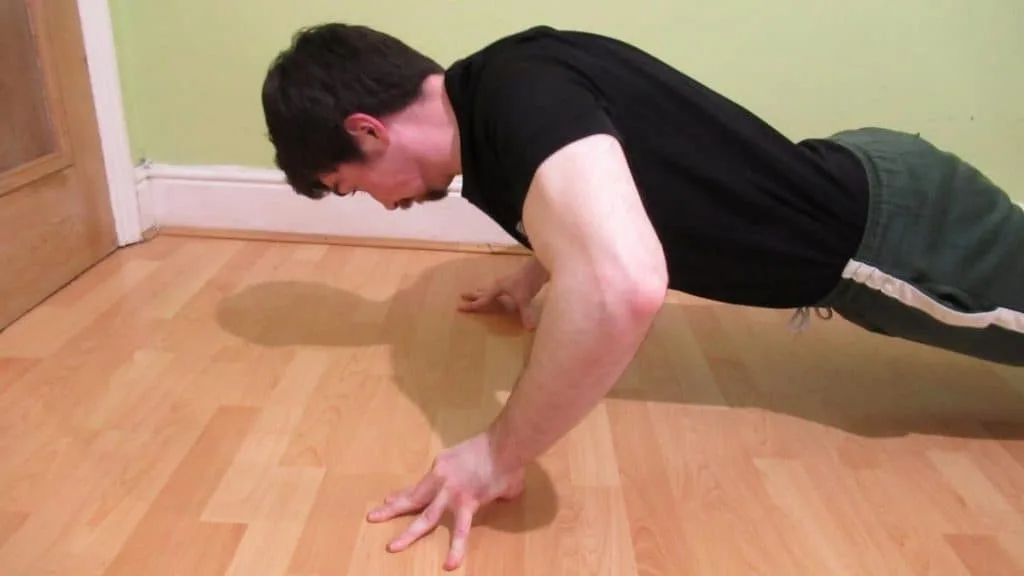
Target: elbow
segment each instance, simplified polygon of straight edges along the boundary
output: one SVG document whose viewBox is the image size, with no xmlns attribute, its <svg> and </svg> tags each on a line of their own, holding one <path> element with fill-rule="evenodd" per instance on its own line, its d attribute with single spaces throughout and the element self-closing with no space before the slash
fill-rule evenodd
<svg viewBox="0 0 1024 576">
<path fill-rule="evenodd" d="M 668 289 L 666 280 L 658 276 L 648 276 L 646 277 L 633 279 L 628 282 L 625 291 L 630 317 L 646 325 L 658 314 L 664 303 Z"/>
<path fill-rule="evenodd" d="M 609 298 L 606 302 L 607 309 L 613 310 L 612 315 L 629 328 L 633 327 L 645 331 L 663 306 L 668 290 L 668 277 L 664 266 L 653 266 L 642 270 L 616 274 L 614 278 L 608 280 L 608 286 L 602 292 Z"/>
<path fill-rule="evenodd" d="M 603 334 L 622 334 L 624 338 L 631 339 L 639 332 L 645 332 L 661 309 L 665 301 L 669 287 L 667 268 L 663 259 L 622 259 L 565 269 L 558 269 L 551 278 L 553 296 L 588 317 L 597 331 Z"/>
</svg>

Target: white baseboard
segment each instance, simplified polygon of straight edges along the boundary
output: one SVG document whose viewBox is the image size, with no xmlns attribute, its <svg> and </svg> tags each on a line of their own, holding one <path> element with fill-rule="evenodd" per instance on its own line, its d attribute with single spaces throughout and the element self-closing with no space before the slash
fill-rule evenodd
<svg viewBox="0 0 1024 576">
<path fill-rule="evenodd" d="M 314 201 L 298 195 L 288 187 L 280 170 L 227 166 L 188 166 L 157 164 L 146 164 L 136 168 L 135 179 L 141 218 L 141 229 L 178 228 L 200 230 L 290 234 L 471 244 L 515 247 L 519 244 L 485 215 L 461 196 L 461 180 L 453 182 L 450 197 L 438 202 L 417 206 L 410 210 L 389 212 L 365 194 L 343 199 L 334 197 Z"/>
<path fill-rule="evenodd" d="M 485 215 L 461 196 L 460 180 L 454 181 L 449 198 L 405 210 L 388 211 L 367 195 L 360 194 L 349 198 L 331 197 L 316 201 L 300 196 L 288 187 L 280 170 L 227 166 L 183 166 L 160 164 L 146 164 L 136 168 L 136 180 L 144 230 L 164 227 L 365 238 L 514 246 L 519 244 Z"/>
</svg>

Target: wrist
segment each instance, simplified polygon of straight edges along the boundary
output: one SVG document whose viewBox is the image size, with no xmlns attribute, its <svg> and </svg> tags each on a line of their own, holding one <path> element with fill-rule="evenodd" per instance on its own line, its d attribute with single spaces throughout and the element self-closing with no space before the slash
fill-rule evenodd
<svg viewBox="0 0 1024 576">
<path fill-rule="evenodd" d="M 549 274 L 547 270 L 544 266 L 542 262 L 534 255 L 531 259 L 531 270 L 537 279 L 541 280 L 543 282 L 547 282 Z"/>
<path fill-rule="evenodd" d="M 526 464 L 515 448 L 516 443 L 508 432 L 507 427 L 502 414 L 489 426 L 485 433 L 493 464 L 496 470 L 502 473 L 508 473 L 523 468 Z"/>
<path fill-rule="evenodd" d="M 527 264 L 525 268 L 527 282 L 531 285 L 531 290 L 535 293 L 539 291 L 549 280 L 549 273 L 540 261 L 534 255 Z"/>
</svg>

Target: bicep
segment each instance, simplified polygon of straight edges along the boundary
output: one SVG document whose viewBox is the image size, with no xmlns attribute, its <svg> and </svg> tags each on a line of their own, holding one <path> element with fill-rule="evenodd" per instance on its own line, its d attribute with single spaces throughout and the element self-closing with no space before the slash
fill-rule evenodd
<svg viewBox="0 0 1024 576">
<path fill-rule="evenodd" d="M 575 140 L 553 153 L 540 164 L 529 187 L 523 208 L 523 222 L 537 257 L 554 277 L 576 278 L 603 284 L 639 283 L 657 290 L 667 284 L 665 258 L 661 244 L 646 212 L 619 141 L 611 135 L 597 134 Z"/>
</svg>

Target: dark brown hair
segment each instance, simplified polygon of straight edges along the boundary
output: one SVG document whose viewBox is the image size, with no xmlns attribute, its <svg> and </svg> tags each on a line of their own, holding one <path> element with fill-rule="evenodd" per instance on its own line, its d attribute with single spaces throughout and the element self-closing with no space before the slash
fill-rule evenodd
<svg viewBox="0 0 1024 576">
<path fill-rule="evenodd" d="M 320 176 L 343 163 L 362 160 L 362 153 L 344 126 L 345 118 L 357 112 L 379 117 L 396 112 L 406 107 L 419 97 L 423 81 L 430 75 L 444 72 L 439 64 L 396 38 L 365 26 L 330 23 L 300 30 L 293 38 L 291 46 L 277 56 L 268 70 L 262 89 L 262 103 L 269 138 L 275 148 L 275 163 L 285 174 L 289 184 L 296 192 L 311 198 L 323 198 L 329 191 L 320 180 Z"/>
</svg>

